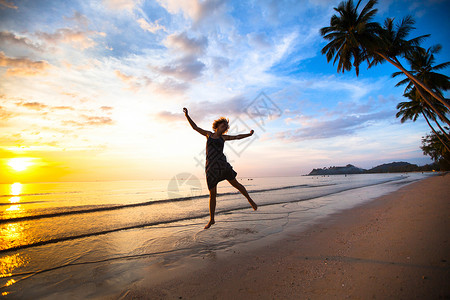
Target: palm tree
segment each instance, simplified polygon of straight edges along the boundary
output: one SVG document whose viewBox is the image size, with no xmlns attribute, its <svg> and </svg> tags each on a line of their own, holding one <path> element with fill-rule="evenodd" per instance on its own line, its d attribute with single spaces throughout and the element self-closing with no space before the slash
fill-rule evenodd
<svg viewBox="0 0 450 300">
<path fill-rule="evenodd" d="M 445 62 L 435 66 L 435 59 L 434 54 L 439 53 L 442 48 L 442 45 L 436 45 L 426 50 L 422 48 L 418 48 L 406 56 L 406 58 L 411 68 L 409 72 L 419 79 L 441 96 L 443 96 L 442 91 L 447 91 L 450 87 L 449 77 L 443 74 L 434 72 L 450 66 L 450 62 Z M 405 89 L 405 93 L 412 91 L 418 92 L 421 98 L 425 100 L 428 104 L 435 102 L 427 95 L 423 92 L 422 88 L 417 87 L 408 77 L 398 82 L 396 86 L 407 84 Z M 436 112 L 440 119 L 450 125 L 450 122 L 444 114 L 449 110 L 443 110 L 435 107 L 434 111 Z M 394 72 L 391 77 L 396 77 L 403 74 L 402 72 Z"/>
<path fill-rule="evenodd" d="M 414 20 L 410 17 L 405 17 L 395 29 L 393 25 L 393 20 L 387 21 L 386 25 L 392 25 L 391 28 L 383 28 L 376 22 L 371 21 L 378 10 L 373 8 L 378 0 L 370 0 L 358 15 L 358 7 L 361 1 L 355 6 L 351 0 L 341 2 L 335 10 L 340 16 L 333 15 L 330 20 L 330 26 L 321 28 L 320 32 L 324 39 L 331 41 L 322 49 L 321 53 L 326 55 L 328 63 L 334 57 L 333 64 L 338 60 L 338 72 L 350 71 L 353 64 L 358 77 L 359 71 L 359 66 L 362 61 L 367 60 L 370 67 L 375 64 L 387 61 L 399 69 L 409 78 L 429 93 L 435 98 L 450 109 L 450 104 L 407 71 L 398 61 L 397 56 L 405 56 L 424 39 L 427 35 L 421 36 L 407 41 L 404 39 L 413 28 Z"/>
<path fill-rule="evenodd" d="M 447 138 L 448 141 L 450 141 L 449 137 L 442 128 L 437 121 L 433 113 L 425 102 L 421 101 L 422 100 L 417 94 L 414 90 L 413 90 L 403 95 L 411 101 L 404 102 L 400 102 L 397 106 L 398 111 L 396 115 L 397 118 L 401 117 L 401 124 L 408 120 L 416 121 L 419 115 L 423 116 L 429 126 L 449 152 L 450 150 L 448 143 L 441 139 L 440 135 L 436 131 L 430 123 L 429 118 L 431 118 L 437 123 L 439 127 Z M 445 112 L 448 111 L 445 106 L 438 102 L 437 106 Z"/>
<path fill-rule="evenodd" d="M 381 26 L 376 22 L 370 22 L 372 18 L 378 10 L 372 7 L 378 2 L 375 0 L 370 0 L 358 16 L 357 9 L 360 3 L 355 7 L 352 0 L 340 3 L 338 7 L 333 9 L 338 12 L 340 16 L 334 15 L 331 18 L 329 27 L 320 28 L 321 35 L 330 42 L 322 49 L 321 53 L 325 54 L 328 62 L 334 57 L 333 65 L 339 58 L 337 69 L 338 72 L 350 71 L 353 65 L 358 76 L 359 74 L 359 66 L 362 61 L 368 57 L 366 49 L 374 47 L 376 42 L 374 38 L 381 33 Z M 368 45 L 363 47 L 360 45 Z"/>
</svg>

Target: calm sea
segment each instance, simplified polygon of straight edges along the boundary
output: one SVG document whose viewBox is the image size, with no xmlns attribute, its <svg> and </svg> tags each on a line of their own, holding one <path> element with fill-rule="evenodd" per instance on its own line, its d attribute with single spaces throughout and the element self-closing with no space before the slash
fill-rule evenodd
<svg viewBox="0 0 450 300">
<path fill-rule="evenodd" d="M 199 256 L 219 250 L 226 250 L 238 244 L 253 241 L 292 230 L 300 230 L 337 211 L 359 205 L 415 181 L 425 178 L 431 174 L 410 173 L 406 174 L 380 174 L 316 177 L 297 177 L 245 178 L 239 179 L 259 206 L 258 211 L 254 213 L 245 198 L 226 182 L 219 183 L 216 216 L 216 223 L 210 230 L 202 230 L 208 219 L 208 192 L 203 181 L 188 174 L 182 174 L 170 180 L 134 181 L 15 184 L 0 184 L 0 289 L 3 296 L 33 298 L 47 297 L 92 298 L 114 295 L 115 290 L 139 280 L 141 272 L 130 272 L 130 263 L 134 269 L 153 263 L 166 264 L 187 256 Z"/>
</svg>

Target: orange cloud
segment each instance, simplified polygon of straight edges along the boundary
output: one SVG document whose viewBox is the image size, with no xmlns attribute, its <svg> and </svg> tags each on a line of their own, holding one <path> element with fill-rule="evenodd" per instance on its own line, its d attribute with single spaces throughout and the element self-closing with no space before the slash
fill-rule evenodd
<svg viewBox="0 0 450 300">
<path fill-rule="evenodd" d="M 18 105 L 35 110 L 40 110 L 48 107 L 44 104 L 39 102 L 21 102 L 16 104 Z"/>
<path fill-rule="evenodd" d="M 6 0 L 0 0 L 0 7 L 2 9 L 4 8 L 2 7 L 1 6 L 3 6 L 7 8 L 13 9 L 17 9 L 19 8 L 15 5 L 14 4 L 14 3 L 7 2 Z"/>
<path fill-rule="evenodd" d="M 27 76 L 44 75 L 48 69 L 51 65 L 45 61 L 33 61 L 27 58 L 13 58 L 7 57 L 4 53 L 0 51 L 0 66 L 8 68 L 6 74 L 8 76 Z"/>
<path fill-rule="evenodd" d="M 95 126 L 111 125 L 115 123 L 114 122 L 111 118 L 107 117 L 99 116 L 92 116 L 82 115 L 82 121 L 77 121 L 71 120 L 62 122 L 63 125 L 76 126 L 78 127 Z"/>
<path fill-rule="evenodd" d="M 137 91 L 139 89 L 143 87 L 149 86 L 152 83 L 150 78 L 149 78 L 145 76 L 140 77 L 136 77 L 131 75 L 127 75 L 117 70 L 113 71 L 117 77 L 123 82 L 128 85 L 128 89 L 133 91 Z"/>
<path fill-rule="evenodd" d="M 89 36 L 94 35 L 106 36 L 106 34 L 102 32 L 88 31 L 76 31 L 69 28 L 62 28 L 53 33 L 38 32 L 36 35 L 44 40 L 49 43 L 56 45 L 62 43 L 70 44 L 75 46 L 82 50 L 96 46 L 96 42 L 92 40 Z"/>
<path fill-rule="evenodd" d="M 52 108 L 52 109 L 57 110 L 74 110 L 74 108 L 70 106 L 55 106 L 53 107 Z"/>
<path fill-rule="evenodd" d="M 0 106 L 0 120 L 7 120 L 13 116 L 13 113 L 6 110 L 4 107 Z M 1 122 L 0 124 L 1 126 Z"/>
<path fill-rule="evenodd" d="M 110 125 L 114 123 L 112 119 L 108 117 L 90 116 L 83 116 L 86 120 L 85 124 L 90 125 Z"/>
<path fill-rule="evenodd" d="M 109 111 L 113 110 L 113 107 L 107 106 L 101 106 L 100 109 L 106 112 L 111 112 Z"/>
</svg>

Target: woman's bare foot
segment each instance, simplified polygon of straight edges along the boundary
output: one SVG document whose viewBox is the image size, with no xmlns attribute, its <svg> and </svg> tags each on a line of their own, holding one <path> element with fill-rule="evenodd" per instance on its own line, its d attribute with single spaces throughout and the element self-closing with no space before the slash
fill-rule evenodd
<svg viewBox="0 0 450 300">
<path fill-rule="evenodd" d="M 250 203 L 252 207 L 254 210 L 255 211 L 256 211 L 258 206 L 257 205 L 255 202 L 251 201 Z"/>
<path fill-rule="evenodd" d="M 210 220 L 208 224 L 203 228 L 206 229 L 207 229 L 211 227 L 211 225 L 215 224 L 215 221 L 214 220 Z"/>
</svg>

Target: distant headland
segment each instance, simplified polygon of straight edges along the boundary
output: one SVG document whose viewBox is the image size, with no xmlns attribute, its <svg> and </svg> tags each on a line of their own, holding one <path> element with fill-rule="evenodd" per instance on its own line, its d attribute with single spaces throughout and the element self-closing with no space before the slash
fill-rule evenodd
<svg viewBox="0 0 450 300">
<path fill-rule="evenodd" d="M 383 164 L 370 169 L 365 169 L 359 168 L 353 165 L 349 164 L 345 166 L 332 166 L 323 168 L 313 169 L 307 176 L 335 175 L 354 174 L 360 174 L 383 173 L 393 173 L 416 172 L 425 172 L 437 170 L 438 168 L 435 164 L 431 164 L 422 166 L 419 166 L 415 164 L 411 164 L 407 162 L 391 162 L 393 163 Z"/>
</svg>

